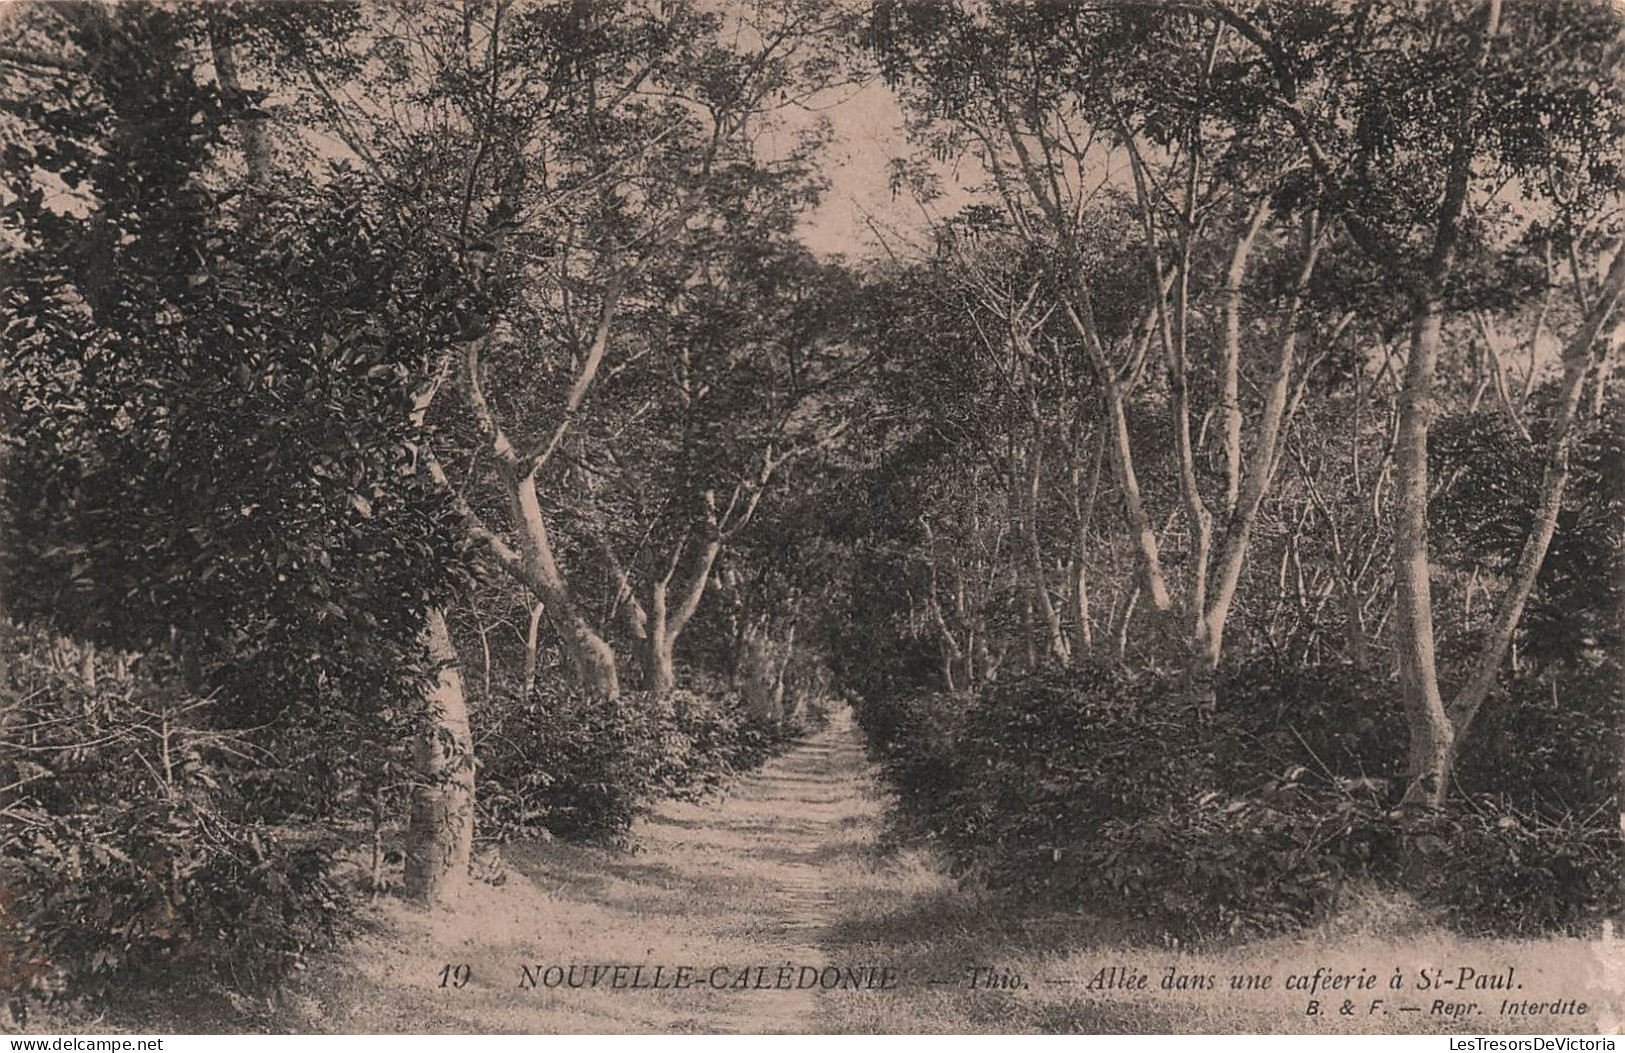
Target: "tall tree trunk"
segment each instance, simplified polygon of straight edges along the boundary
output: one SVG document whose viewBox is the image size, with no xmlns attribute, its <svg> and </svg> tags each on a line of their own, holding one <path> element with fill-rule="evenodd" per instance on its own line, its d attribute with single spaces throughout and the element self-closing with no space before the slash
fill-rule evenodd
<svg viewBox="0 0 1625 1053">
<path fill-rule="evenodd" d="M 780 649 L 782 654 L 777 664 L 775 676 L 774 701 L 782 719 L 789 719 L 799 715 L 800 711 L 799 704 L 786 708 L 785 701 L 787 675 L 795 653 L 795 640 L 798 626 L 796 621 L 792 621 L 785 639 Z"/>
<path fill-rule="evenodd" d="M 1243 414 L 1240 399 L 1240 371 L 1243 287 L 1248 259 L 1257 236 L 1270 215 L 1270 198 L 1266 195 L 1255 206 L 1249 217 L 1247 226 L 1235 244 L 1227 271 L 1224 292 L 1225 339 L 1224 343 L 1222 395 L 1226 485 L 1226 515 L 1233 516 L 1239 499 L 1241 479 Z"/>
<path fill-rule="evenodd" d="M 647 607 L 638 600 L 626 578 L 622 575 L 622 597 L 625 601 L 633 637 L 637 641 L 636 654 L 644 679 L 644 689 L 659 695 L 669 694 L 676 686 L 674 655 L 676 642 L 693 616 L 706 590 L 712 569 L 724 542 L 720 532 L 713 532 L 699 554 L 691 577 L 682 590 L 675 608 L 670 606 L 670 588 L 679 566 L 686 539 L 674 548 L 667 563 L 667 573 L 651 585 Z"/>
<path fill-rule="evenodd" d="M 1502 0 L 1486 0 L 1483 26 L 1475 41 L 1474 78 L 1457 105 L 1443 196 L 1434 217 L 1433 246 L 1417 277 L 1410 277 L 1412 309 L 1410 349 L 1403 380 L 1395 452 L 1397 495 L 1394 530 L 1397 647 L 1403 702 L 1410 730 L 1404 808 L 1415 815 L 1441 807 L 1447 790 L 1455 735 L 1443 703 L 1437 677 L 1428 538 L 1428 440 L 1436 368 L 1443 322 L 1442 291 L 1452 271 L 1478 140 L 1476 123 L 1484 85 L 1483 71 L 1500 22 Z M 1346 224 L 1365 250 L 1385 266 L 1395 262 L 1369 241 L 1364 224 Z"/>
<path fill-rule="evenodd" d="M 1143 499 L 1133 456 L 1132 441 L 1127 419 L 1123 388 L 1101 342 L 1088 287 L 1080 284 L 1076 301 L 1064 300 L 1063 305 L 1068 319 L 1085 346 L 1105 400 L 1110 432 L 1110 460 L 1115 480 L 1124 500 L 1124 506 L 1138 556 L 1142 582 L 1158 615 L 1164 619 L 1173 612 L 1173 604 L 1161 563 L 1158 541 Z"/>
<path fill-rule="evenodd" d="M 452 898 L 467 884 L 474 826 L 474 769 L 471 733 L 461 673 L 442 610 L 429 611 L 424 638 L 429 661 L 437 668 L 437 680 L 424 699 L 426 727 L 416 743 L 415 756 L 419 783 L 415 789 L 406 841 L 405 893 L 415 900 L 433 904 Z"/>
<path fill-rule="evenodd" d="M 1209 606 L 1197 620 L 1187 687 L 1198 712 L 1212 712 L 1217 706 L 1215 678 L 1221 658 L 1227 620 L 1239 583 L 1259 509 L 1271 483 L 1288 403 L 1301 307 L 1318 259 L 1319 221 L 1312 212 L 1304 224 L 1303 256 L 1297 280 L 1278 335 L 1275 367 L 1265 395 L 1256 439 L 1221 546 L 1220 557 Z"/>
<path fill-rule="evenodd" d="M 1172 308 L 1160 290 L 1168 286 L 1158 241 L 1156 221 L 1144 165 L 1132 135 L 1124 125 L 1123 130 L 1150 262 L 1152 292 L 1166 363 L 1181 498 L 1191 538 L 1188 568 L 1183 638 L 1187 647 L 1187 691 L 1199 712 L 1210 712 L 1216 704 L 1206 656 L 1209 648 L 1207 596 L 1214 523 L 1197 480 L 1190 420 L 1191 413 L 1187 369 L 1189 314 L 1189 283 L 1200 155 L 1195 143 L 1195 128 L 1185 142 L 1187 171 L 1181 222 L 1178 229 Z M 1209 50 L 1207 69 L 1210 75 L 1219 35 L 1215 32 Z"/>
<path fill-rule="evenodd" d="M 1409 809 L 1440 807 L 1447 789 L 1454 736 L 1437 681 L 1428 535 L 1428 436 L 1436 365 L 1442 330 L 1442 306 L 1430 295 L 1415 304 L 1410 350 L 1401 396 L 1399 429 L 1395 458 L 1398 498 L 1395 516 L 1396 640 L 1404 706 L 1410 734 L 1405 802 Z"/>
<path fill-rule="evenodd" d="M 1027 545 L 1028 570 L 1032 578 L 1033 595 L 1047 635 L 1049 653 L 1064 666 L 1069 665 L 1071 657 L 1060 614 L 1049 593 L 1038 521 L 1038 513 L 1042 468 L 1042 431 L 1035 419 L 1032 431 L 1032 447 L 1029 454 L 1027 478 L 1023 493 L 1025 507 L 1023 516 Z"/>
<path fill-rule="evenodd" d="M 1079 662 L 1084 661 L 1092 657 L 1094 642 L 1088 586 L 1088 568 L 1081 551 L 1075 556 L 1071 569 L 1070 610 L 1074 631 L 1072 653 Z"/>
<path fill-rule="evenodd" d="M 1071 592 L 1071 613 L 1075 636 L 1073 651 L 1080 660 L 1088 658 L 1093 652 L 1093 634 L 1088 587 L 1089 535 L 1093 519 L 1105 447 L 1103 431 L 1092 444 L 1086 488 L 1082 481 L 1082 466 L 1074 443 L 1071 485 L 1074 519 L 1073 558 L 1070 576 Z"/>
</svg>

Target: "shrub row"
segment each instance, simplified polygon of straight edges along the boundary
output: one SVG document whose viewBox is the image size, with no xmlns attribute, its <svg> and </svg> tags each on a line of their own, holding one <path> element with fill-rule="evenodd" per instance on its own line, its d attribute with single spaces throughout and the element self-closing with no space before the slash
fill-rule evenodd
<svg viewBox="0 0 1625 1053">
<path fill-rule="evenodd" d="M 593 838 L 624 841 L 635 819 L 658 799 L 699 799 L 721 788 L 735 774 L 756 768 L 803 733 L 807 725 L 758 721 L 749 715 L 737 695 L 712 698 L 681 691 L 665 697 L 634 691 L 609 702 L 562 689 L 546 698 L 499 697 L 475 714 L 481 835 L 501 841 L 540 833 L 572 839 Z"/>
<path fill-rule="evenodd" d="M 146 675 L 102 679 L 102 690 L 88 690 L 52 637 L 16 639 L 0 670 L 0 986 L 18 998 L 97 998 L 136 978 L 265 995 L 315 950 L 331 946 L 350 930 L 367 880 L 360 843 L 369 809 L 377 821 L 401 815 L 412 787 L 405 725 L 389 745 L 382 722 L 361 739 L 352 714 L 320 709 L 332 727 L 286 721 L 253 730 L 235 729 L 211 704 Z M 496 697 L 475 707 L 481 836 L 497 840 L 537 834 L 624 841 L 634 818 L 658 798 L 701 798 L 783 749 L 805 728 L 750 720 L 735 697 L 627 695 L 608 703 L 549 686 L 546 700 Z"/>
<path fill-rule="evenodd" d="M 1356 880 L 1403 886 L 1466 930 L 1526 933 L 1575 929 L 1620 905 L 1619 873 L 1625 861 L 1608 779 L 1591 785 L 1593 801 L 1551 804 L 1552 776 L 1491 730 L 1511 719 L 1504 713 L 1488 722 L 1450 810 L 1424 833 L 1402 828 L 1393 806 L 1402 786 L 1404 728 L 1393 685 L 1350 668 L 1294 669 L 1261 664 L 1231 670 L 1222 684 L 1220 714 L 1200 721 L 1170 681 L 1095 665 L 990 684 L 973 695 L 927 695 L 866 701 L 859 714 L 896 792 L 904 824 L 936 842 L 961 871 L 993 886 L 1074 903 L 1083 902 L 1182 937 L 1277 931 L 1309 923 L 1326 914 Z M 1567 716 L 1566 726 L 1598 738 L 1602 711 L 1589 721 Z M 1488 763 L 1498 774 L 1493 795 L 1472 784 Z M 1405 866 L 1412 853 L 1436 854 L 1442 866 Z"/>
</svg>

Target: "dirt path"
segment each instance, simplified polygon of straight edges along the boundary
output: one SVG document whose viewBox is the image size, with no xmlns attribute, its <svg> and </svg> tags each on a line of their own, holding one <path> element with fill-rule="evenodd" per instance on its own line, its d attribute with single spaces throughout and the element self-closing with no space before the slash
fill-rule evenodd
<svg viewBox="0 0 1625 1053">
<path fill-rule="evenodd" d="M 509 875 L 500 888 L 481 884 L 457 910 L 426 914 L 398 904 L 385 908 L 385 933 L 364 939 L 344 971 L 326 965 L 289 999 L 288 1008 L 308 1028 L 391 1032 L 482 1031 L 521 1032 L 600 1031 L 721 1032 L 818 1031 L 830 992 L 795 988 L 806 969 L 870 964 L 831 956 L 853 887 L 868 884 L 885 805 L 849 711 L 842 709 L 822 732 L 743 779 L 720 801 L 663 804 L 634 830 L 638 851 L 626 853 L 552 843 L 511 846 L 504 851 Z M 650 989 L 658 965 L 661 984 L 681 983 L 679 968 L 692 969 L 686 989 Z M 464 965 L 471 976 L 461 989 L 442 970 Z M 848 1000 L 878 997 L 874 991 L 847 992 Z M 749 970 L 747 988 L 736 988 L 741 970 Z M 787 967 L 790 989 L 776 989 Z"/>
<path fill-rule="evenodd" d="M 1381 1016 L 1305 1015 L 1304 997 L 1279 983 L 1266 993 L 1238 997 L 1223 985 L 1201 994 L 1091 990 L 1090 978 L 1109 965 L 1161 977 L 1167 969 L 1225 977 L 1237 971 L 1283 977 L 1323 966 L 1339 972 L 1472 963 L 1484 973 L 1516 963 L 1528 997 L 1587 997 L 1595 1007 L 1617 998 L 1620 961 L 1569 941 L 1465 941 L 1398 919 L 1379 926 L 1324 930 L 1197 954 L 1138 939 L 1080 908 L 1043 915 L 997 894 L 956 886 L 924 852 L 883 847 L 887 802 L 848 713 L 842 711 L 823 732 L 744 779 L 722 800 L 662 806 L 634 831 L 641 849 L 633 854 L 547 842 L 507 847 L 507 878 L 499 887 L 480 882 L 457 908 L 426 912 L 392 902 L 380 912 L 378 932 L 315 966 L 262 1028 L 278 1030 L 384 1033 L 1140 1032 L 1371 1031 L 1589 1031 L 1619 1027 L 1622 1015 L 1524 1018 L 1439 1016 L 1430 1009 Z M 802 970 L 888 968 L 899 978 L 896 990 L 797 990 Z M 1010 990 L 967 990 L 966 970 L 988 965 L 1022 980 Z M 1423 998 L 1383 992 L 1396 1005 Z M 773 989 L 785 969 L 792 989 Z M 688 985 L 672 986 L 686 966 Z"/>
</svg>

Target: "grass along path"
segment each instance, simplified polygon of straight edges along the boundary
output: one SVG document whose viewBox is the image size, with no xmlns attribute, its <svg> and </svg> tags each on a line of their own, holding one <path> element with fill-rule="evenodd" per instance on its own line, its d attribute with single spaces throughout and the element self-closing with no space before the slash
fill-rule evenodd
<svg viewBox="0 0 1625 1053">
<path fill-rule="evenodd" d="M 362 938 L 349 953 L 316 966 L 285 1001 L 281 1024 L 291 1028 L 362 1032 L 817 1031 L 828 991 L 713 989 L 707 981 L 712 968 L 821 967 L 834 962 L 827 936 L 838 926 L 849 885 L 840 878 L 866 869 L 884 808 L 849 712 L 841 710 L 825 730 L 743 779 L 718 801 L 664 804 L 635 828 L 636 853 L 539 841 L 505 847 L 506 881 L 498 887 L 479 883 L 455 909 L 424 912 L 396 902 L 382 908 L 382 934 Z M 522 987 L 526 966 L 538 977 L 547 966 L 637 965 L 693 968 L 699 982 L 685 991 L 609 989 L 606 974 L 599 989 Z M 472 979 L 461 989 L 440 986 L 442 968 L 467 964 Z"/>
<path fill-rule="evenodd" d="M 922 852 L 888 848 L 884 836 L 887 802 L 848 713 L 842 710 L 825 730 L 742 781 L 721 801 L 663 805 L 636 828 L 637 853 L 538 842 L 506 847 L 507 880 L 501 885 L 478 884 L 456 908 L 426 912 L 393 902 L 381 908 L 377 933 L 312 967 L 263 1026 L 275 1029 L 374 1032 L 561 1032 L 1320 1031 L 1594 1032 L 1619 1030 L 1625 959 L 1622 943 L 1475 941 L 1419 933 L 1405 916 L 1341 923 L 1308 934 L 1196 955 L 1128 940 L 1119 928 L 1083 913 L 1032 916 L 989 894 L 961 890 Z M 767 983 L 784 966 L 887 966 L 900 976 L 896 990 L 716 990 L 705 981 L 714 967 L 766 969 Z M 697 983 L 686 991 L 523 987 L 524 969 L 641 965 L 645 985 L 654 966 L 693 966 Z M 1514 965 L 1523 989 L 1510 992 L 1392 991 L 1387 984 L 1396 966 L 1411 978 L 1424 966 L 1454 970 L 1465 964 L 1485 976 Z M 1307 995 L 1282 989 L 1288 975 L 1313 973 L 1317 966 L 1342 973 L 1379 972 L 1381 989 L 1354 994 L 1358 1014 L 1340 1015 L 1344 992 L 1322 997 L 1323 1016 L 1304 1017 Z M 1499 1014 L 1501 998 L 1588 1001 L 1586 1016 L 1507 1017 Z M 1116 966 L 1150 975 L 1146 991 L 1091 991 L 1087 983 L 1100 969 Z M 1021 975 L 1023 986 L 1013 991 L 965 990 L 965 970 L 978 964 Z M 1215 990 L 1160 991 L 1169 966 L 1185 974 L 1215 975 Z M 1236 972 L 1274 975 L 1271 990 L 1234 993 L 1226 986 Z M 469 967 L 465 987 L 441 986 L 447 965 Z M 1476 1010 L 1454 1015 L 1434 1011 L 1438 995 Z M 1384 998 L 1386 1012 L 1367 1012 L 1372 998 Z"/>
</svg>

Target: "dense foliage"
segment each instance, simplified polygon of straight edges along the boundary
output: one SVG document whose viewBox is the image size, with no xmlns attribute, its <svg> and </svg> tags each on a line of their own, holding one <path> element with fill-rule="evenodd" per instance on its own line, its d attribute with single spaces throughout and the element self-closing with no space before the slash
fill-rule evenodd
<svg viewBox="0 0 1625 1053">
<path fill-rule="evenodd" d="M 1552 806 L 1545 759 L 1521 756 L 1517 736 L 1500 737 L 1463 776 L 1464 803 L 1420 833 L 1403 825 L 1391 804 L 1391 786 L 1403 776 L 1403 760 L 1379 707 L 1393 685 L 1346 667 L 1314 670 L 1263 664 L 1229 670 L 1223 689 L 1231 705 L 1210 722 L 1199 721 L 1166 678 L 1128 678 L 1111 666 L 1040 672 L 967 695 L 872 696 L 862 713 L 912 830 L 940 844 L 961 867 L 995 886 L 1013 887 L 1055 905 L 1088 903 L 1094 911 L 1143 920 L 1151 933 L 1209 937 L 1275 931 L 1313 922 L 1374 886 L 1405 894 L 1410 840 L 1435 859 L 1472 860 L 1437 868 L 1412 894 L 1466 930 L 1500 932 L 1576 931 L 1624 906 L 1617 876 L 1625 858 L 1600 781 L 1583 781 L 1585 799 Z M 1580 752 L 1601 733 L 1618 755 L 1613 715 L 1544 737 L 1556 749 Z"/>
<path fill-rule="evenodd" d="M 1121 4 L 661 0 L 275 3 L 13 3 L 0 21 L 0 952 L 34 994 L 76 997 L 183 966 L 222 984 L 265 989 L 346 929 L 366 894 L 454 904 L 477 842 L 583 837 L 630 845 L 638 817 L 662 799 L 706 800 L 816 726 L 833 696 L 849 696 L 897 794 L 901 832 L 931 841 L 965 880 L 1135 920 L 1152 938 L 1247 935 L 1314 923 L 1363 889 L 1413 900 L 1464 931 L 1579 932 L 1621 907 L 1625 783 L 1625 457 L 1618 307 L 1625 294 L 1625 36 L 1617 13 L 1592 0 Z M 901 114 L 890 214 L 862 217 L 877 244 L 861 259 L 808 247 L 847 189 L 823 112 L 855 85 Z"/>
<path fill-rule="evenodd" d="M 0 949 L 19 995 L 71 997 L 104 993 L 156 972 L 206 985 L 263 992 L 347 930 L 356 884 L 335 871 L 337 839 L 266 820 L 261 792 L 265 779 L 296 774 L 299 761 L 267 747 L 265 741 L 222 726 L 216 704 L 187 693 L 174 677 L 108 676 L 97 690 L 85 687 L 77 660 L 64 666 L 52 637 L 42 633 L 9 643 L 4 718 L 0 722 L 0 773 L 14 790 L 0 847 L 0 879 L 8 893 Z"/>
<path fill-rule="evenodd" d="M 545 700 L 499 699 L 483 712 L 474 732 L 479 745 L 481 788 L 479 794 L 483 835 L 500 841 L 544 832 L 551 836 L 625 841 L 634 820 L 653 803 L 665 799 L 701 800 L 723 789 L 734 776 L 754 769 L 811 729 L 801 721 L 766 721 L 749 713 L 738 696 L 700 696 L 683 690 L 662 696 L 630 691 L 609 702 L 566 689 Z"/>
</svg>

